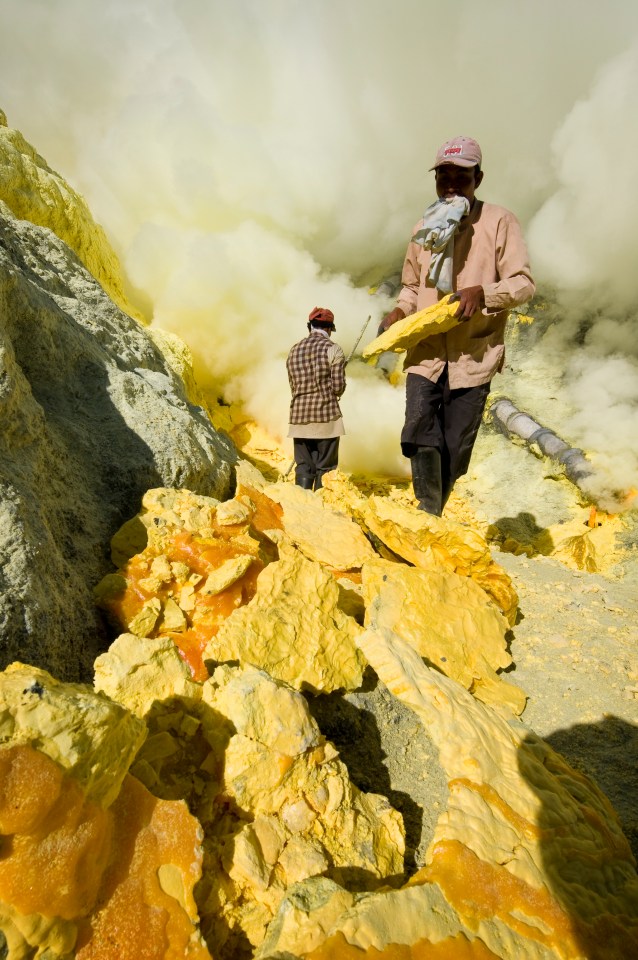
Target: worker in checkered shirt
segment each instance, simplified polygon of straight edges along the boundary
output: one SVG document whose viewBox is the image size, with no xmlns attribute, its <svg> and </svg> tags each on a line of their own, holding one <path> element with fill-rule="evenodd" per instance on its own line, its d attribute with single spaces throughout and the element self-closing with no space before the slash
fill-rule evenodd
<svg viewBox="0 0 638 960">
<path fill-rule="evenodd" d="M 308 316 L 308 336 L 291 347 L 287 360 L 287 369 L 292 396 L 290 410 L 288 437 L 294 439 L 295 479 L 297 484 L 305 489 L 316 490 L 322 486 L 322 476 L 337 467 L 340 437 L 345 433 L 341 412 L 338 401 L 345 389 L 345 356 L 340 346 L 330 340 L 335 328 L 333 312 L 326 308 L 315 307 Z"/>
</svg>

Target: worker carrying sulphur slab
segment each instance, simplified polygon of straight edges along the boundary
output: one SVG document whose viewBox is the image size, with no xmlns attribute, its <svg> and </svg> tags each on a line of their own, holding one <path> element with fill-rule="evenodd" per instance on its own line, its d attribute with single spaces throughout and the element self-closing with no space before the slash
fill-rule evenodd
<svg viewBox="0 0 638 960">
<path fill-rule="evenodd" d="M 341 412 L 338 401 L 346 387 L 345 373 L 346 359 L 340 346 L 330 340 L 335 328 L 333 312 L 326 308 L 316 307 L 308 314 L 308 336 L 292 347 L 287 358 L 287 369 L 292 396 L 290 409 L 288 437 L 294 440 L 295 479 L 297 484 L 306 489 L 314 490 L 321 488 L 323 474 L 337 467 L 340 437 L 345 433 Z"/>
<path fill-rule="evenodd" d="M 401 438 L 402 453 L 411 460 L 414 493 L 422 510 L 440 516 L 457 478 L 467 471 L 492 379 L 504 363 L 504 332 L 509 308 L 529 300 L 535 292 L 526 247 L 518 219 L 505 208 L 477 200 L 475 194 L 483 179 L 481 147 L 474 139 L 458 136 L 439 147 L 433 167 L 438 200 L 429 207 L 415 228 L 406 253 L 397 305 L 382 321 L 379 334 L 404 317 L 431 306 L 450 293 L 459 303 L 456 315 L 462 322 L 449 331 L 428 336 L 409 349 L 406 356 L 406 416 Z"/>
</svg>

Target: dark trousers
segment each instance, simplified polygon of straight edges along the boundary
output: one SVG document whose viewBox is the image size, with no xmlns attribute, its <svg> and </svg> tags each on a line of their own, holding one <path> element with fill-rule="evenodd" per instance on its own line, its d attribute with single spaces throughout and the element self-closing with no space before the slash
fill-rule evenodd
<svg viewBox="0 0 638 960">
<path fill-rule="evenodd" d="M 435 448 L 440 452 L 442 477 L 443 503 L 447 499 L 456 479 L 467 472 L 486 401 L 490 390 L 490 383 L 474 387 L 455 389 L 449 387 L 448 369 L 447 364 L 437 383 L 417 374 L 408 374 L 406 380 L 406 416 L 401 438 L 401 445 L 404 456 L 411 458 L 423 447 Z"/>
<path fill-rule="evenodd" d="M 317 489 L 321 487 L 321 478 L 323 474 L 337 468 L 340 436 L 326 439 L 294 439 L 294 456 L 296 467 L 296 483 L 309 489 Z"/>
</svg>

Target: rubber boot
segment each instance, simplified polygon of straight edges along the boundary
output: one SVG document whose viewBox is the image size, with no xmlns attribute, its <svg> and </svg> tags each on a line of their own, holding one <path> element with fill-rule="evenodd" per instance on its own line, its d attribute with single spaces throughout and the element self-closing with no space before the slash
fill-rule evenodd
<svg viewBox="0 0 638 960">
<path fill-rule="evenodd" d="M 296 484 L 304 489 L 313 490 L 314 478 L 306 477 L 296 477 Z"/>
<path fill-rule="evenodd" d="M 422 510 L 436 516 L 441 516 L 443 507 L 442 496 L 441 457 L 439 450 L 432 447 L 421 447 L 411 459 L 411 465 L 414 493 L 419 503 L 418 509 Z"/>
</svg>

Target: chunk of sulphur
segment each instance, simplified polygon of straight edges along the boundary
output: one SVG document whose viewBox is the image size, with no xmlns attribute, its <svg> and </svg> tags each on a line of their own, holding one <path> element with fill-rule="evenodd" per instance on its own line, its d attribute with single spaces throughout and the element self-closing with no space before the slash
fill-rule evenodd
<svg viewBox="0 0 638 960">
<path fill-rule="evenodd" d="M 511 624 L 515 621 L 518 602 L 517 594 L 507 573 L 493 560 L 485 539 L 475 530 L 445 518 L 439 518 L 378 496 L 370 496 L 364 515 L 365 524 L 393 553 L 422 569 L 450 570 L 473 579 L 493 598 Z"/>
<path fill-rule="evenodd" d="M 392 629 L 432 665 L 444 674 L 457 680 L 480 700 L 508 705 L 516 713 L 522 713 L 527 699 L 521 689 L 498 677 L 495 671 L 508 667 L 512 662 L 505 639 L 509 626 L 507 620 L 475 581 L 450 571 L 417 569 L 387 560 L 378 559 L 365 564 L 363 568 L 363 592 L 366 605 L 365 625 L 374 629 Z"/>
<path fill-rule="evenodd" d="M 197 912 L 192 891 L 201 873 L 201 828 L 182 803 L 161 801 L 151 796 L 133 777 L 127 776 L 117 798 L 108 810 L 89 798 L 78 782 L 50 758 L 27 744 L 0 748 L 0 827 L 3 855 L 0 859 L 0 914 L 13 919 L 10 934 L 16 956 L 32 956 L 34 950 L 52 958 L 66 956 L 71 945 L 76 960 L 163 960 L 167 957 L 211 960 L 197 928 Z"/>
<path fill-rule="evenodd" d="M 290 545 L 281 544 L 281 559 L 268 565 L 258 576 L 255 596 L 247 605 L 236 610 L 223 624 L 205 648 L 204 658 L 217 662 L 236 660 L 260 667 L 276 678 L 285 681 L 295 688 L 326 692 L 338 689 L 355 689 L 361 684 L 364 660 L 353 642 L 361 627 L 339 608 L 339 588 L 335 580 L 318 564 L 306 559 Z"/>
<path fill-rule="evenodd" d="M 366 346 L 362 353 L 363 359 L 369 359 L 387 351 L 399 352 L 406 351 L 425 338 L 434 334 L 447 332 L 459 324 L 460 320 L 455 316 L 458 309 L 458 302 L 450 303 L 450 297 L 445 297 L 436 304 L 408 316 L 392 325 L 383 333 Z"/>
</svg>

